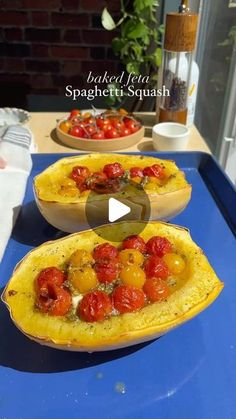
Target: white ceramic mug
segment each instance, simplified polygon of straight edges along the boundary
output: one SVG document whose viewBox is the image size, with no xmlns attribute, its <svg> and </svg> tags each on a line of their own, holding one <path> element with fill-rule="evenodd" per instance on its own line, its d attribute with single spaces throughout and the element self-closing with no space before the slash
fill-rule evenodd
<svg viewBox="0 0 236 419">
<path fill-rule="evenodd" d="M 173 122 L 162 122 L 164 123 L 159 123 L 153 126 L 152 131 L 153 145 L 155 150 L 170 151 L 175 151 L 186 150 L 187 145 L 190 133 L 188 127 L 182 124 Z"/>
</svg>

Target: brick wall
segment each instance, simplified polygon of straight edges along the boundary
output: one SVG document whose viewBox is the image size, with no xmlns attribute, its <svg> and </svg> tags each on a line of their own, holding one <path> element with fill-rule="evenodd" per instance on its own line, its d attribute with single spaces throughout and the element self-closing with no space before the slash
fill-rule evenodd
<svg viewBox="0 0 236 419">
<path fill-rule="evenodd" d="M 102 10 L 105 5 L 114 13 L 120 9 L 120 0 L 105 1 L 101 0 L 0 0 L 0 74 L 1 106 L 6 105 L 11 106 L 11 95 L 13 101 L 16 100 L 15 88 L 21 98 L 29 94 L 64 94 L 65 84 L 71 84 L 80 88 L 85 85 L 86 76 L 90 70 L 99 74 L 106 70 L 117 75 L 119 71 L 119 61 L 113 56 L 111 48 L 111 40 L 115 36 L 114 32 L 107 32 L 101 27 L 100 16 Z"/>
</svg>

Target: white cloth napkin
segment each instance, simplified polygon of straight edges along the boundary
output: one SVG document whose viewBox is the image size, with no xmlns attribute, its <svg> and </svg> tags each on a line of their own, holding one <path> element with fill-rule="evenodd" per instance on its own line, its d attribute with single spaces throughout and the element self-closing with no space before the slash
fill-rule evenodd
<svg viewBox="0 0 236 419">
<path fill-rule="evenodd" d="M 32 167 L 32 162 L 30 152 L 30 147 L 32 140 L 32 136 L 28 128 L 18 125 L 8 127 L 0 140 L 0 262 L 11 234 L 11 232 L 19 212 L 24 196 L 28 177 Z"/>
</svg>

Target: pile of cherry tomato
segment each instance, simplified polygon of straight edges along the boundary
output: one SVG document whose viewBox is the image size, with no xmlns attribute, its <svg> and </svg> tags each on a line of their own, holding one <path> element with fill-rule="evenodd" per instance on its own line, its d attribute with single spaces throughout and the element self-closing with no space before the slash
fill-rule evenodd
<svg viewBox="0 0 236 419">
<path fill-rule="evenodd" d="M 81 249 L 74 252 L 69 259 L 66 272 L 54 267 L 50 267 L 42 270 L 36 279 L 36 307 L 42 312 L 54 316 L 65 316 L 72 310 L 72 295 L 83 295 L 76 308 L 75 316 L 86 322 L 101 321 L 110 316 L 137 311 L 146 305 L 151 303 L 165 300 L 170 295 L 170 289 L 166 281 L 170 275 L 177 275 L 183 272 L 185 268 L 185 262 L 183 257 L 174 252 L 173 245 L 166 237 L 154 236 L 146 242 L 138 235 L 126 237 L 119 248 L 107 242 L 97 245 L 92 252 Z"/>
<path fill-rule="evenodd" d="M 82 114 L 78 109 L 72 110 L 68 119 L 60 123 L 59 128 L 63 132 L 76 137 L 87 139 L 101 140 L 108 139 L 114 139 L 130 135 L 136 132 L 141 128 L 141 124 L 133 116 L 128 114 L 125 110 L 121 109 L 118 111 L 107 111 L 98 115 L 94 116 L 89 112 Z"/>
</svg>

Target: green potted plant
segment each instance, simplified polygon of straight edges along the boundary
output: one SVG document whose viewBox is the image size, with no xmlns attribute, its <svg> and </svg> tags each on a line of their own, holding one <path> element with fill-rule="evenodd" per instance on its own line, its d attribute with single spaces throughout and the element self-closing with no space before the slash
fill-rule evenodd
<svg viewBox="0 0 236 419">
<path fill-rule="evenodd" d="M 158 25 L 157 16 L 157 12 L 159 5 L 158 0 L 138 0 L 130 1 L 125 5 L 123 0 L 121 0 L 120 17 L 116 23 L 106 7 L 102 13 L 102 25 L 107 30 L 119 30 L 119 35 L 114 37 L 112 41 L 112 47 L 114 54 L 119 57 L 121 62 L 125 67 L 126 71 L 135 75 L 150 75 L 150 83 L 142 88 L 147 88 L 154 87 L 157 81 L 158 68 L 160 67 L 162 57 L 161 40 L 163 32 L 163 25 Z M 109 97 L 109 105 L 114 106 L 121 103 L 124 98 L 118 95 L 115 98 L 113 95 Z M 137 100 L 133 107 L 135 108 L 140 107 L 140 101 Z M 117 88 L 119 86 L 110 84 L 109 89 Z"/>
</svg>

